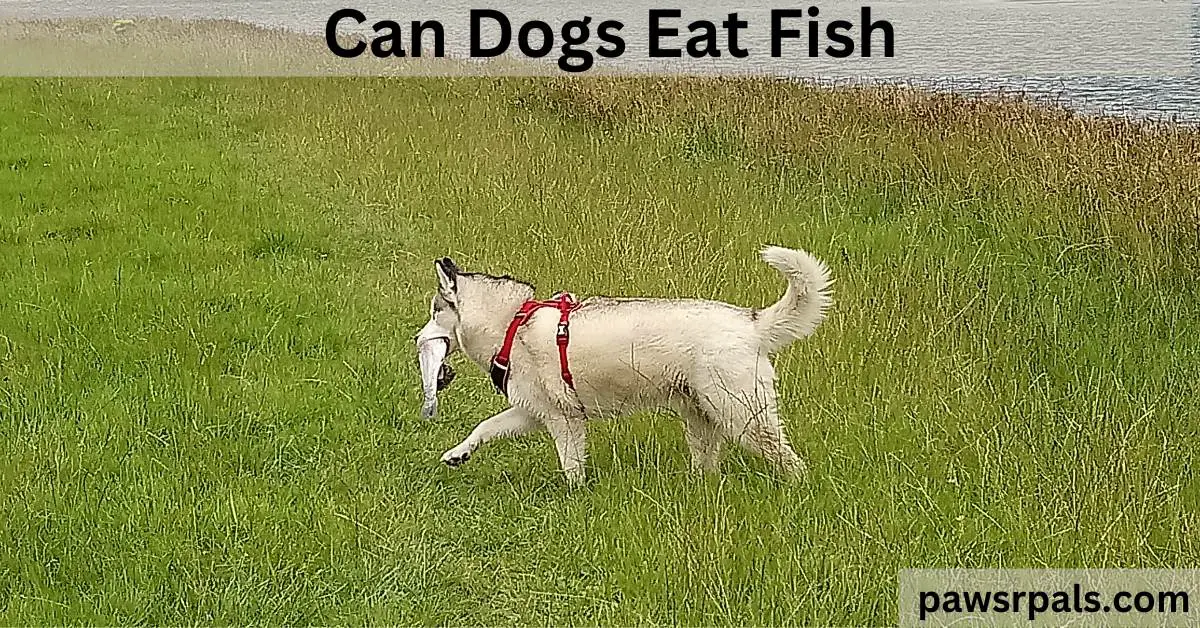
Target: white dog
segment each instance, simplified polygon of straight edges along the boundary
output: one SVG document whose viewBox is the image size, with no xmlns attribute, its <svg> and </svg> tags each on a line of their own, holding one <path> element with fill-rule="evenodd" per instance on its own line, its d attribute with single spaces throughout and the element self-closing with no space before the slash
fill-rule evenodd
<svg viewBox="0 0 1200 628">
<path fill-rule="evenodd" d="M 682 416 L 693 470 L 716 471 L 723 442 L 729 439 L 763 456 L 787 475 L 802 475 L 806 466 L 789 445 L 779 420 L 771 354 L 816 331 L 831 304 L 829 268 L 805 251 L 769 246 L 761 251 L 762 260 L 783 274 L 789 284 L 780 301 L 760 311 L 709 300 L 593 297 L 576 303 L 568 297 L 530 310 L 535 288 L 517 279 L 461 271 L 449 257 L 434 261 L 439 287 L 432 299 L 431 318 L 415 339 L 419 345 L 435 340 L 446 342 L 438 353 L 448 355 L 460 350 L 492 377 L 498 388 L 507 394 L 511 407 L 481 422 L 466 439 L 441 457 L 452 468 L 462 464 L 483 444 L 499 437 L 514 437 L 546 429 L 555 443 L 562 471 L 572 486 L 585 480 L 586 424 L 591 419 L 616 416 L 651 408 L 671 408 Z M 508 335 L 511 353 L 499 357 Z M 518 313 L 528 315 L 514 323 Z"/>
</svg>

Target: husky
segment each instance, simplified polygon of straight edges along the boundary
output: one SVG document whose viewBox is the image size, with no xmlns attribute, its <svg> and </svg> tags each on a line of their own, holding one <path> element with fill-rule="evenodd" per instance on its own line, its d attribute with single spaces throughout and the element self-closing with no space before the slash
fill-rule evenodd
<svg viewBox="0 0 1200 628">
<path fill-rule="evenodd" d="M 711 300 L 693 299 L 591 297 L 577 302 L 568 315 L 549 307 L 532 311 L 514 335 L 507 333 L 514 318 L 535 296 L 534 286 L 517 278 L 462 271 L 449 256 L 434 261 L 437 289 L 431 300 L 430 318 L 414 340 L 444 339 L 446 356 L 461 352 L 495 380 L 496 359 L 508 334 L 513 335 L 504 389 L 510 407 L 478 424 L 464 440 L 441 456 L 442 463 L 459 468 L 486 442 L 547 430 L 555 445 L 562 473 L 571 487 L 586 481 L 586 423 L 649 409 L 673 410 L 682 420 L 693 472 L 717 472 L 722 448 L 729 440 L 763 457 L 787 477 L 802 477 L 807 466 L 791 447 L 779 419 L 772 354 L 815 332 L 832 304 L 830 270 L 825 263 L 805 251 L 767 245 L 760 250 L 761 259 L 785 277 L 787 288 L 778 302 L 759 310 Z M 569 320 L 569 331 L 561 357 L 557 341 Z"/>
</svg>

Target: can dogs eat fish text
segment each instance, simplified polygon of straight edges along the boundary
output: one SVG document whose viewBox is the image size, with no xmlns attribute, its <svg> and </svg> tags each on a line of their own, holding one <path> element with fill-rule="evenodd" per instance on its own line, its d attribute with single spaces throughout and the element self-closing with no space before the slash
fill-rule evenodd
<svg viewBox="0 0 1200 628">
<path fill-rule="evenodd" d="M 592 69 L 598 57 L 613 59 L 624 55 L 628 48 L 621 32 L 626 24 L 614 19 L 597 19 L 587 15 L 556 25 L 537 19 L 516 23 L 501 11 L 493 9 L 471 9 L 467 17 L 470 57 L 490 59 L 514 50 L 527 58 L 538 59 L 557 53 L 557 65 L 563 72 L 578 73 Z M 804 8 L 778 8 L 770 10 L 769 55 L 780 59 L 791 46 L 799 45 L 808 57 L 828 56 L 833 58 L 895 56 L 895 29 L 889 21 L 874 18 L 870 7 L 860 7 L 856 21 L 845 19 L 823 20 L 823 13 L 817 5 Z M 743 36 L 751 23 L 732 11 L 719 20 L 685 18 L 682 9 L 649 9 L 647 16 L 649 58 L 746 58 L 752 56 Z M 325 24 L 325 40 L 330 52 L 345 59 L 369 54 L 377 58 L 404 57 L 445 56 L 447 31 L 439 20 L 410 20 L 407 25 L 392 19 L 381 19 L 370 23 L 368 38 L 349 41 L 339 38 L 340 27 L 364 28 L 371 20 L 360 10 L 345 7 L 332 13 Z"/>
</svg>

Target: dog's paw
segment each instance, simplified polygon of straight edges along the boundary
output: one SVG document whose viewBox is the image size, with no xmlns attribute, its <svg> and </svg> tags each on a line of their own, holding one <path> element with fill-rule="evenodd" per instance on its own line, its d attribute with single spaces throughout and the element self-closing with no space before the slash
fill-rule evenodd
<svg viewBox="0 0 1200 628">
<path fill-rule="evenodd" d="M 586 484 L 586 471 L 581 467 L 574 467 L 563 470 L 564 475 L 568 488 L 573 489 L 583 488 Z"/>
<path fill-rule="evenodd" d="M 441 456 L 441 462 L 452 468 L 460 466 L 470 459 L 471 453 L 470 449 L 459 446 L 447 451 Z"/>
</svg>

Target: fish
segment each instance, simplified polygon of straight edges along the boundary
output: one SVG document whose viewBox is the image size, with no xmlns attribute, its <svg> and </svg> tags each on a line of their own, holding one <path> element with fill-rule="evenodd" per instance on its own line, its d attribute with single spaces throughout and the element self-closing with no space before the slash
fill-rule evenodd
<svg viewBox="0 0 1200 628">
<path fill-rule="evenodd" d="M 438 401 L 437 394 L 448 387 L 457 374 L 445 360 L 450 346 L 449 339 L 442 337 L 431 337 L 421 339 L 418 343 L 418 358 L 422 382 L 423 402 L 421 413 L 422 418 L 432 418 L 436 416 L 438 407 Z"/>
</svg>

